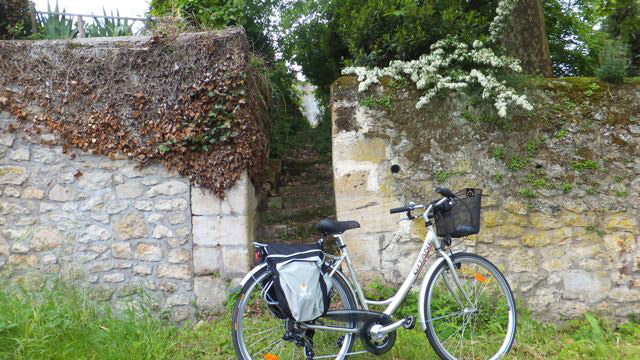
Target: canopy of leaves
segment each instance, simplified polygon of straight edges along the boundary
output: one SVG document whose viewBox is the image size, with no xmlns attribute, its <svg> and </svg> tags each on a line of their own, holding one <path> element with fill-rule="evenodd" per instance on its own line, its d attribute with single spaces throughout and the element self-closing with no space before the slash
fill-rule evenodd
<svg viewBox="0 0 640 360">
<path fill-rule="evenodd" d="M 631 51 L 631 73 L 636 76 L 640 75 L 640 0 L 612 0 L 607 2 L 605 9 L 608 13 L 608 15 L 604 22 L 604 29 L 610 36 L 627 44 Z"/>
<path fill-rule="evenodd" d="M 0 0 L 0 40 L 19 39 L 28 37 L 32 31 L 32 23 L 28 0 Z"/>
<path fill-rule="evenodd" d="M 600 65 L 598 60 L 607 39 L 614 39 L 628 45 L 631 51 L 632 63 L 632 74 L 638 75 L 640 71 L 640 0 L 543 0 L 545 21 L 554 68 L 554 76 L 593 76 Z"/>
<path fill-rule="evenodd" d="M 432 44 L 448 36 L 455 36 L 464 41 L 485 40 L 488 36 L 489 25 L 495 14 L 497 0 L 482 1 L 452 0 L 437 1 L 429 0 L 358 0 L 350 1 L 328 0 L 284 0 L 282 6 L 282 34 L 280 44 L 285 58 L 300 65 L 305 76 L 316 85 L 326 89 L 340 74 L 341 69 L 346 65 L 367 66 L 386 66 L 392 60 L 412 60 L 428 52 Z"/>
<path fill-rule="evenodd" d="M 274 53 L 268 33 L 272 29 L 273 23 L 272 15 L 275 4 L 278 0 L 151 0 L 151 11 L 153 16 L 170 16 L 185 19 L 193 26 L 199 29 L 220 29 L 230 26 L 243 26 L 255 50 L 271 59 Z"/>
</svg>

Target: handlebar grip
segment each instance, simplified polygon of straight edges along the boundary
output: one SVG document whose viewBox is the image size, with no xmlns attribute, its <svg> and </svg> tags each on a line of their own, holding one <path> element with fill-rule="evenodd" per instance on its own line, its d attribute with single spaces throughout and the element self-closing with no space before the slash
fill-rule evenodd
<svg viewBox="0 0 640 360">
<path fill-rule="evenodd" d="M 411 210 L 411 207 L 406 206 L 404 207 L 390 209 L 390 214 L 400 213 L 402 212 L 406 212 Z"/>
<path fill-rule="evenodd" d="M 442 187 L 436 187 L 435 192 L 440 194 L 445 197 L 454 197 L 454 195 L 448 188 Z"/>
</svg>

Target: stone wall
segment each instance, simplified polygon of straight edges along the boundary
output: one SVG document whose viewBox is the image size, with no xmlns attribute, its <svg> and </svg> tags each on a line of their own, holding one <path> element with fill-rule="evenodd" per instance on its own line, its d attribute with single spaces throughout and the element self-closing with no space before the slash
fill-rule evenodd
<svg viewBox="0 0 640 360">
<path fill-rule="evenodd" d="M 170 309 L 173 319 L 180 321 L 193 316 L 196 309 L 207 311 L 220 311 L 230 283 L 242 276 L 249 268 L 248 244 L 252 241 L 256 203 L 254 189 L 246 174 L 228 193 L 225 200 L 221 200 L 206 191 L 190 186 L 188 179 L 179 176 L 158 164 L 137 169 L 135 162 L 125 158 L 117 159 L 88 155 L 82 152 L 63 154 L 61 146 L 42 145 L 42 141 L 52 140 L 51 135 L 28 135 L 24 133 L 0 133 L 0 270 L 10 271 L 13 279 L 24 280 L 33 285 L 41 283 L 46 274 L 57 274 L 90 287 L 91 296 L 98 300 L 109 301 L 118 309 L 136 299 L 134 295 L 143 287 L 155 304 L 164 309 Z M 0 113 L 0 124 L 15 121 L 7 112 Z"/>
<path fill-rule="evenodd" d="M 261 123 L 260 87 L 249 66 L 249 47 L 243 28 L 230 28 L 215 32 L 184 34 L 174 37 L 136 37 L 98 38 L 63 41 L 0 41 L 0 220 L 0 275 L 38 287 L 45 279 L 61 277 L 87 286 L 93 299 L 110 302 L 117 309 L 139 300 L 142 289 L 156 307 L 178 322 L 194 316 L 197 311 L 222 311 L 226 293 L 250 268 L 249 248 L 254 236 L 256 198 L 252 180 L 259 182 L 267 155 L 266 136 Z M 214 127 L 221 118 L 231 134 L 217 133 L 216 141 L 205 136 L 214 136 L 194 125 Z M 214 190 L 223 200 L 193 183 Z"/>
<path fill-rule="evenodd" d="M 610 86 L 590 79 L 538 80 L 527 90 L 536 107 L 533 114 L 517 113 L 507 119 L 498 119 L 470 104 L 468 99 L 453 97 L 433 101 L 426 110 L 415 110 L 418 93 L 387 81 L 365 93 L 358 93 L 356 79 L 346 76 L 335 83 L 332 90 L 334 182 L 338 220 L 358 220 L 363 227 L 345 232 L 345 238 L 360 276 L 366 280 L 376 277 L 391 283 L 401 283 L 412 265 L 425 235 L 424 225 L 419 222 L 395 224 L 399 215 L 389 215 L 388 209 L 413 200 L 419 203 L 439 198 L 432 190 L 439 184 L 451 188 L 479 187 L 484 189 L 481 233 L 459 242 L 453 249 L 465 249 L 486 256 L 503 270 L 518 297 L 539 317 L 556 320 L 591 311 L 622 317 L 640 309 L 640 90 L 637 85 Z M 400 165 L 397 175 L 390 172 L 391 165 Z"/>
</svg>

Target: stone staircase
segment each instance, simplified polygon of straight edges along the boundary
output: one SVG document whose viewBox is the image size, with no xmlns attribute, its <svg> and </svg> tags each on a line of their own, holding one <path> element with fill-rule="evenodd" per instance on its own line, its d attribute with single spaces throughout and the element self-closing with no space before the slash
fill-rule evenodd
<svg viewBox="0 0 640 360">
<path fill-rule="evenodd" d="M 328 217 L 335 219 L 335 197 L 333 187 L 333 177 L 331 159 L 319 155 L 310 148 L 303 148 L 291 153 L 282 159 L 271 162 L 271 178 L 268 191 L 262 199 L 258 207 L 259 222 L 256 241 L 298 244 L 312 242 L 320 238 L 319 232 L 315 229 L 315 225 L 320 219 Z"/>
</svg>

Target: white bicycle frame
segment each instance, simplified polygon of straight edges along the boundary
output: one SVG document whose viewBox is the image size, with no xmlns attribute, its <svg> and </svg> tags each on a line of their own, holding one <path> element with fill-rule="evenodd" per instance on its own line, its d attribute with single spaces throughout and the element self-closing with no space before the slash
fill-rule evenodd
<svg viewBox="0 0 640 360">
<path fill-rule="evenodd" d="M 380 301 L 368 300 L 365 296 L 356 275 L 344 241 L 339 234 L 334 236 L 341 252 L 341 256 L 328 256 L 334 259 L 330 276 L 334 275 L 339 270 L 341 263 L 345 263 L 351 278 L 351 284 L 356 289 L 352 289 L 357 297 L 359 305 L 362 310 L 368 310 L 369 305 L 376 306 L 387 306 L 383 313 L 391 317 L 405 298 L 416 281 L 428 259 L 432 247 L 436 249 L 438 258 L 430 267 L 422 282 L 419 294 L 418 310 L 419 318 L 423 331 L 427 326 L 424 311 L 426 288 L 430 279 L 438 265 L 444 261 L 447 265 L 454 281 L 453 285 L 446 276 L 443 277 L 445 284 L 461 308 L 466 308 L 463 303 L 472 304 L 467 293 L 462 286 L 450 256 L 445 252 L 440 241 L 437 236 L 430 218 L 434 206 L 439 206 L 450 199 L 444 198 L 436 203 L 429 205 L 422 217 L 427 225 L 427 234 L 413 268 L 398 291 L 389 299 Z M 354 333 L 359 330 L 339 327 L 322 326 L 305 324 L 307 328 L 327 331 L 348 332 Z M 405 323 L 407 319 L 402 319 L 394 323 L 377 329 L 377 334 L 384 334 L 392 331 L 400 327 Z M 263 264 L 254 269 L 240 282 L 241 287 L 257 272 L 267 264 Z M 464 296 L 465 302 L 458 297 L 454 288 L 458 288 Z M 414 205 L 413 209 L 424 209 L 425 205 Z M 408 218 L 400 220 L 414 220 Z"/>
</svg>

